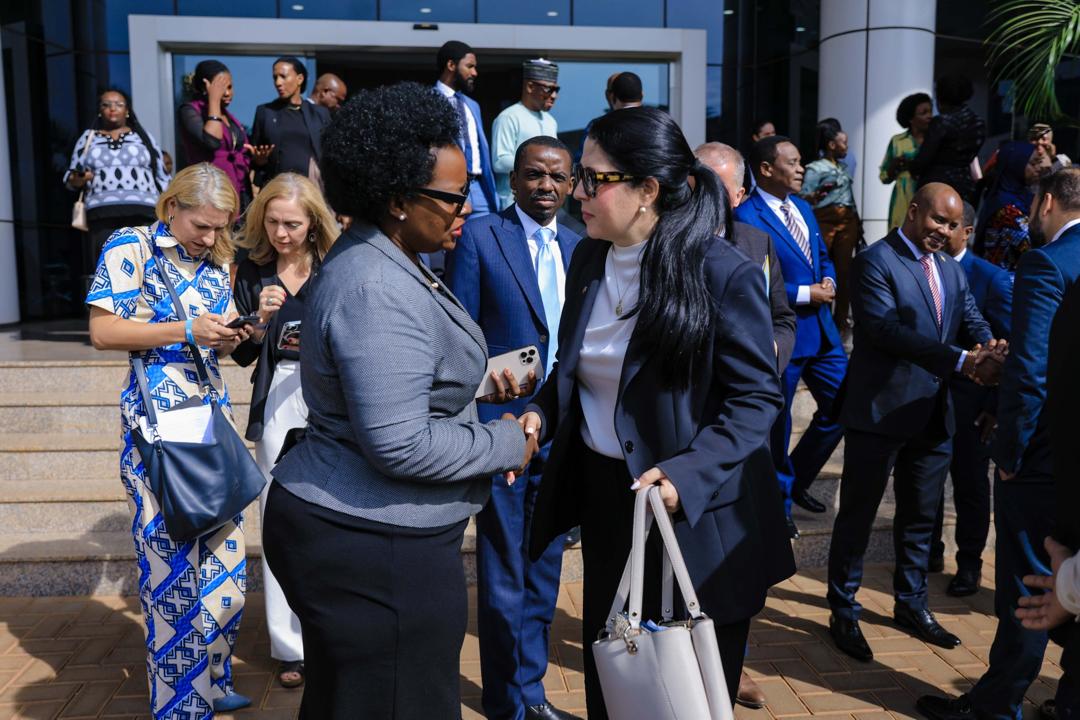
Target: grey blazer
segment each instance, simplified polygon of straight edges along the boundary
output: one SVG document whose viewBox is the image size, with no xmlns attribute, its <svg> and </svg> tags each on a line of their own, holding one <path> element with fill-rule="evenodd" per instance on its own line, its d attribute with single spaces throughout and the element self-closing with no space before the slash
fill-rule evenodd
<svg viewBox="0 0 1080 720">
<path fill-rule="evenodd" d="M 491 475 L 519 467 L 524 454 L 524 435 L 512 419 L 479 423 L 473 396 L 486 371 L 487 349 L 481 330 L 437 278 L 415 264 L 376 227 L 356 223 L 334 244 L 313 284 L 305 310 L 301 348 L 302 387 L 309 414 L 305 436 L 272 471 L 274 478 L 293 494 L 309 502 L 358 517 L 398 526 L 428 528 L 456 523 L 479 511 L 490 497 Z"/>
</svg>

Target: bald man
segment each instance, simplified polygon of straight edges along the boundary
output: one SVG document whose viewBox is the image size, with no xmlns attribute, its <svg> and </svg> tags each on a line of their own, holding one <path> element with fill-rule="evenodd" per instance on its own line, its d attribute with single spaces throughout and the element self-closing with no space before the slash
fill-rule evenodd
<svg viewBox="0 0 1080 720">
<path fill-rule="evenodd" d="M 310 97 L 311 101 L 326 108 L 333 114 L 345 103 L 347 96 L 347 89 L 345 83 L 336 75 L 332 73 L 326 73 L 319 76 Z"/>
<path fill-rule="evenodd" d="M 839 419 L 845 430 L 844 468 L 828 563 L 828 601 L 831 609 L 830 632 L 839 649 L 858 660 L 869 661 L 874 657 L 857 623 L 861 608 L 855 597 L 861 583 L 863 557 L 888 479 L 892 472 L 896 505 L 894 521 L 894 617 L 897 623 L 925 642 L 948 648 L 958 646 L 961 640 L 938 624 L 927 604 L 927 572 L 933 526 L 951 456 L 951 438 L 956 428 L 948 380 L 961 373 L 987 385 L 996 384 L 1002 366 L 1001 348 L 977 308 L 962 266 L 944 251 L 955 232 L 962 232 L 963 204 L 959 195 L 948 185 L 933 182 L 918 190 L 902 226 L 855 257 L 851 268 L 854 342 Z"/>
<path fill-rule="evenodd" d="M 769 234 L 743 222 L 735 222 L 732 235 L 727 239 L 751 260 L 761 265 L 765 274 L 766 286 L 769 296 L 779 373 L 783 373 L 790 360 L 795 340 L 796 317 L 788 302 L 781 265 Z M 731 146 L 716 142 L 700 145 L 695 151 L 696 157 L 717 174 L 726 191 L 733 211 L 741 203 L 746 193 L 741 183 L 745 173 L 745 163 L 741 154 Z"/>
</svg>

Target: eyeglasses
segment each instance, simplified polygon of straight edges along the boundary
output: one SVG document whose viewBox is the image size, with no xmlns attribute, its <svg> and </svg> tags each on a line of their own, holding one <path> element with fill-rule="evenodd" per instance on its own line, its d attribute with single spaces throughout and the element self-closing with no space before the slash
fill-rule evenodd
<svg viewBox="0 0 1080 720">
<path fill-rule="evenodd" d="M 99 104 L 101 109 L 109 109 L 114 108 L 121 109 L 126 107 L 126 102 L 122 101 L 103 101 Z"/>
<path fill-rule="evenodd" d="M 534 81 L 531 81 L 532 84 L 540 89 L 541 92 L 545 95 L 549 95 L 553 93 L 558 93 L 562 88 L 558 85 L 549 85 Z"/>
<path fill-rule="evenodd" d="M 595 198 L 600 184 L 625 182 L 637 180 L 636 176 L 619 172 L 598 172 L 578 164 L 574 169 L 574 175 L 575 183 L 580 185 L 588 198 Z"/>
<path fill-rule="evenodd" d="M 412 192 L 421 195 L 453 204 L 456 207 L 454 212 L 455 216 L 461 215 L 464 207 L 468 200 L 468 195 L 463 193 L 454 193 L 428 188 L 414 188 Z"/>
</svg>

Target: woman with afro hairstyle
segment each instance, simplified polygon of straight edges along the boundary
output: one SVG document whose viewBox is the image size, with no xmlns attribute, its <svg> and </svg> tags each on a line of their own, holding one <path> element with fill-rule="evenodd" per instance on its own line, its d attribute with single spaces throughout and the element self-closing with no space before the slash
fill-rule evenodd
<svg viewBox="0 0 1080 720">
<path fill-rule="evenodd" d="M 420 261 L 421 254 L 451 248 L 470 209 L 465 159 L 456 142 L 459 129 L 457 112 L 432 87 L 403 83 L 361 92 L 337 113 L 324 134 L 321 171 L 329 204 L 354 220 L 326 256 L 306 303 L 300 369 L 309 412 L 306 432 L 275 467 L 264 519 L 266 557 L 301 625 L 308 673 L 299 717 L 310 720 L 460 718 L 459 657 L 467 622 L 466 586 L 460 551 L 467 520 L 487 503 L 492 475 L 525 467 L 538 447 L 512 418 L 480 423 L 473 398 L 485 374 L 487 355 L 483 333 L 445 286 Z M 518 395 L 518 387 L 503 388 L 500 400 Z"/>
</svg>

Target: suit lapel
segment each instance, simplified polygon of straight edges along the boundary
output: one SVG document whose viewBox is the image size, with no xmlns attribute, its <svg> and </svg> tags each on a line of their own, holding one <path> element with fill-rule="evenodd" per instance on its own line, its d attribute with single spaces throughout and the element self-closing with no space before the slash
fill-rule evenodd
<svg viewBox="0 0 1080 720">
<path fill-rule="evenodd" d="M 556 238 L 560 251 L 562 265 L 563 265 L 564 272 L 568 270 L 570 261 L 574 247 L 570 239 L 569 232 L 564 228 L 558 231 Z"/>
<path fill-rule="evenodd" d="M 755 192 L 753 199 L 759 215 L 766 224 L 793 249 L 795 255 L 813 271 L 814 269 L 802 249 L 791 235 L 786 226 L 772 210 L 760 193 Z M 813 238 L 808 237 L 808 242 L 813 250 Z"/>
<path fill-rule="evenodd" d="M 950 283 L 953 273 L 948 271 L 945 260 L 940 253 L 934 253 L 934 259 L 943 288 L 944 298 L 940 331 L 942 340 L 949 336 L 950 325 L 954 316 L 954 309 L 958 300 L 959 287 Z"/>
<path fill-rule="evenodd" d="M 426 269 L 415 264 L 379 230 L 373 226 L 366 226 L 359 231 L 362 238 L 377 248 L 431 292 L 437 303 L 481 348 L 487 355 L 487 344 L 482 331 L 446 285 Z"/>
<path fill-rule="evenodd" d="M 516 210 L 512 206 L 501 214 L 502 218 L 501 228 L 497 231 L 496 227 L 492 225 L 492 231 L 503 255 L 537 318 L 546 326 L 546 318 L 531 255 L 522 225 L 517 217 Z"/>
<path fill-rule="evenodd" d="M 567 335 L 567 341 L 559 346 L 572 352 L 566 353 L 560 362 L 560 375 L 567 377 L 572 379 L 578 363 L 586 329 L 600 288 L 603 283 L 605 261 L 611 244 L 605 243 L 603 248 L 598 252 L 592 266 L 583 272 L 584 282 L 579 286 L 566 288 L 566 305 L 570 305 L 573 299 L 581 298 L 577 310 L 563 313 L 565 318 L 575 318 L 575 325 Z"/>
<path fill-rule="evenodd" d="M 901 262 L 912 275 L 924 298 L 931 318 L 940 331 L 941 327 L 936 321 L 936 308 L 921 262 L 914 257 L 911 251 L 895 231 L 886 237 L 886 240 L 895 251 Z M 944 273 L 939 264 L 939 274 L 944 279 Z M 943 309 L 943 323 L 946 316 Z"/>
<path fill-rule="evenodd" d="M 301 106 L 306 128 L 308 132 L 314 154 L 317 161 L 321 158 L 321 150 L 319 133 L 317 131 L 317 113 L 312 103 L 303 100 Z"/>
</svg>

